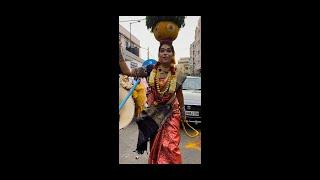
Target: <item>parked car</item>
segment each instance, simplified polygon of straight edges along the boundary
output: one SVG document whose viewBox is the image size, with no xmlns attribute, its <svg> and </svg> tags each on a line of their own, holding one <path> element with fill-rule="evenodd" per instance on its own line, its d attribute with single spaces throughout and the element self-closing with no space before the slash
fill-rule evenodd
<svg viewBox="0 0 320 180">
<path fill-rule="evenodd" d="M 184 101 L 186 113 L 186 116 L 187 122 L 191 122 L 196 124 L 201 123 L 201 77 L 189 76 L 188 75 L 185 81 L 182 86 L 183 89 Z"/>
</svg>

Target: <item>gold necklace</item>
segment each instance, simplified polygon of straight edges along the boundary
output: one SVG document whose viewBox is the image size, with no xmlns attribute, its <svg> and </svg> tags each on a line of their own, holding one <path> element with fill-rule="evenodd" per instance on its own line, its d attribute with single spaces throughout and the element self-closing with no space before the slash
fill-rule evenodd
<svg viewBox="0 0 320 180">
<path fill-rule="evenodd" d="M 157 82 L 159 78 L 159 74 L 157 69 L 153 69 L 150 74 L 149 79 L 149 86 L 152 87 L 156 86 L 157 91 L 161 93 L 160 89 L 159 82 Z M 174 93 L 176 88 L 176 83 L 177 77 L 175 73 L 175 75 L 171 75 L 171 71 L 169 71 L 171 77 L 169 83 L 167 80 L 166 87 L 163 92 L 162 94 L 165 94 L 163 93 L 167 91 L 170 93 Z M 170 87 L 169 90 L 168 89 L 168 87 Z"/>
<path fill-rule="evenodd" d="M 166 80 L 165 85 L 165 87 L 163 91 L 160 90 L 160 82 L 159 78 L 160 80 L 160 74 L 158 70 L 156 77 L 156 83 L 155 81 L 156 85 L 156 88 L 158 93 L 162 96 L 164 95 L 164 93 L 168 91 L 171 80 L 171 71 L 169 71 L 169 74 L 168 72 L 165 82 Z"/>
</svg>

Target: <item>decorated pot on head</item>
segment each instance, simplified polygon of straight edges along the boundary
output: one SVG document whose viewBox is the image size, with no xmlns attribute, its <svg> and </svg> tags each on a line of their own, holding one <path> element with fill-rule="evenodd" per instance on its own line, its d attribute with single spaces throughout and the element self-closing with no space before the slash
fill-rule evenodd
<svg viewBox="0 0 320 180">
<path fill-rule="evenodd" d="M 185 16 L 146 16 L 146 25 L 149 30 L 150 28 L 152 33 L 153 32 L 156 39 L 158 41 L 161 43 L 163 41 L 167 41 L 171 42 L 175 40 L 177 38 L 179 31 L 182 26 L 183 28 L 185 24 L 184 22 Z"/>
</svg>

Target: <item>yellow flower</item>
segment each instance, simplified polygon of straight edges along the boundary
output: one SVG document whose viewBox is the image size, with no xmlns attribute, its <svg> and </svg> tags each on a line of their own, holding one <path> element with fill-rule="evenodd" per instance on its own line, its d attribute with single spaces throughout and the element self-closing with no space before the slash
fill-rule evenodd
<svg viewBox="0 0 320 180">
<path fill-rule="evenodd" d="M 146 91 L 142 83 L 140 82 L 137 86 L 132 95 L 133 98 L 135 102 L 135 114 L 136 116 L 141 113 L 141 112 L 144 108 L 147 98 L 146 95 Z"/>
<path fill-rule="evenodd" d="M 153 87 L 154 85 L 154 81 L 156 74 L 156 69 L 153 69 L 150 74 L 149 79 L 149 86 Z"/>
<path fill-rule="evenodd" d="M 172 75 L 172 77 L 170 83 L 169 93 L 174 93 L 176 88 L 176 82 L 177 78 L 176 75 Z"/>
</svg>

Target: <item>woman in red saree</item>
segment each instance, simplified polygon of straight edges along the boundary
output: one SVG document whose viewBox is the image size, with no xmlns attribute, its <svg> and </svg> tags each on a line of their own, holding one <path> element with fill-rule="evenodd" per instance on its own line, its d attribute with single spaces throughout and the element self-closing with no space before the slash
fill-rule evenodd
<svg viewBox="0 0 320 180">
<path fill-rule="evenodd" d="M 144 112 L 146 118 L 137 121 L 139 129 L 139 136 L 137 148 L 138 153 L 142 153 L 146 150 L 147 143 L 150 139 L 150 153 L 148 163 L 151 164 L 182 164 L 181 152 L 179 148 L 180 140 L 180 124 L 181 118 L 185 118 L 185 113 L 182 89 L 182 84 L 186 77 L 182 73 L 178 72 L 175 66 L 174 49 L 172 45 L 172 41 L 161 41 L 158 55 L 159 59 L 149 76 L 145 68 L 138 68 L 130 70 L 125 63 L 120 49 L 120 59 L 119 63 L 123 74 L 135 77 L 148 77 L 148 82 L 150 89 L 147 102 L 150 108 Z"/>
</svg>

